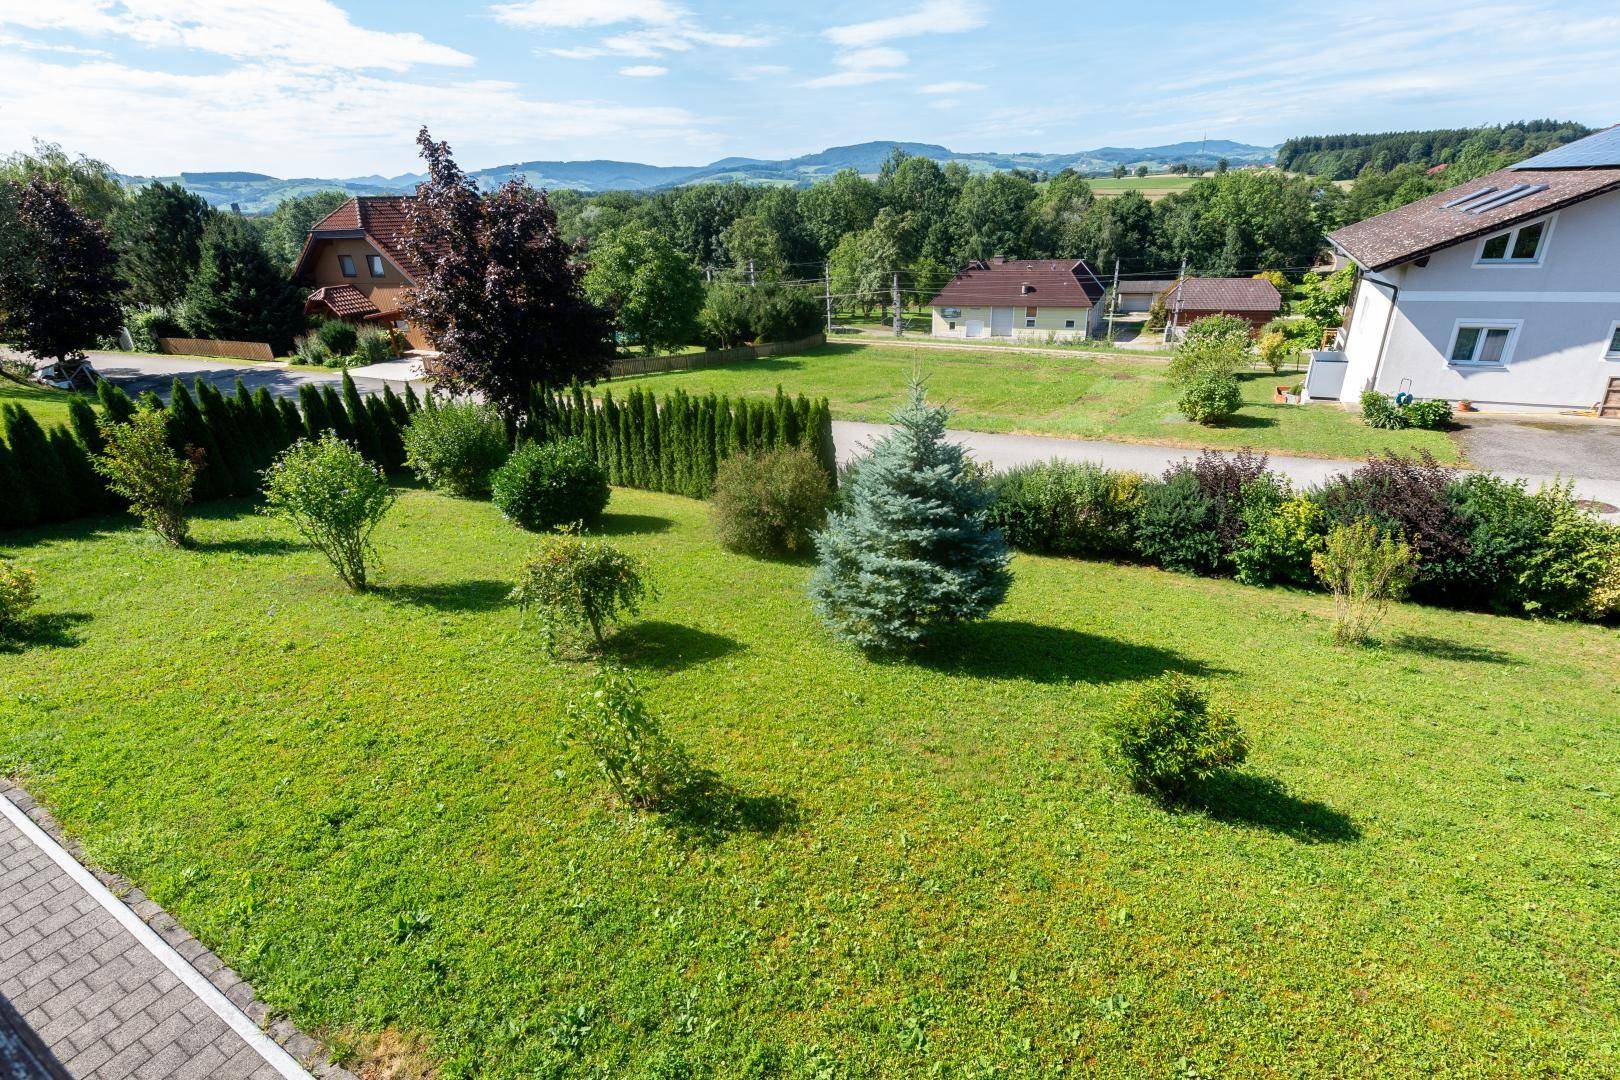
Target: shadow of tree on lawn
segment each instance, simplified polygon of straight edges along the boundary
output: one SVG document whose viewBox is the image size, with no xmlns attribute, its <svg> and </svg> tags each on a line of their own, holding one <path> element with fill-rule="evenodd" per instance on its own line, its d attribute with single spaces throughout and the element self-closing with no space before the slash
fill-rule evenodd
<svg viewBox="0 0 1620 1080">
<path fill-rule="evenodd" d="M 766 837 L 799 826 L 803 818 L 797 802 L 790 796 L 749 794 L 735 788 L 710 769 L 693 767 L 680 786 L 657 811 L 658 821 L 686 840 L 713 846 L 733 835 L 746 832 Z"/>
<path fill-rule="evenodd" d="M 670 673 L 742 650 L 743 646 L 733 638 L 680 624 L 657 620 L 650 620 L 626 626 L 607 641 L 604 652 L 627 666 Z"/>
<path fill-rule="evenodd" d="M 393 584 L 376 586 L 374 591 L 390 601 L 447 612 L 472 612 L 493 610 L 507 605 L 512 586 L 511 582 L 488 579 L 467 579 L 469 580 L 420 584 Z"/>
<path fill-rule="evenodd" d="M 1361 839 L 1361 830 L 1348 816 L 1319 801 L 1302 799 L 1290 793 L 1282 783 L 1272 778 L 1229 771 L 1210 778 L 1192 792 L 1184 804 L 1187 809 L 1196 810 L 1219 822 L 1259 827 L 1307 843 L 1341 843 Z"/>
<path fill-rule="evenodd" d="M 82 644 L 83 637 L 75 631 L 77 627 L 92 620 L 89 614 L 75 612 L 57 612 L 31 615 L 8 630 L 0 630 L 0 653 L 19 653 L 34 648 L 70 648 Z"/>
<path fill-rule="evenodd" d="M 256 556 L 282 555 L 311 549 L 311 545 L 304 542 L 278 538 L 263 537 L 228 540 L 196 542 L 190 545 L 192 550 L 202 553 L 229 553 Z"/>
<path fill-rule="evenodd" d="M 608 536 L 616 536 L 640 534 L 654 534 L 668 531 L 673 525 L 672 519 L 654 515 L 626 513 L 606 513 L 590 531 L 594 534 Z"/>
<path fill-rule="evenodd" d="M 1431 635 L 1402 634 L 1386 642 L 1388 648 L 1446 661 L 1516 665 L 1523 664 L 1522 660 L 1509 654 L 1488 646 L 1473 645 Z"/>
<path fill-rule="evenodd" d="M 888 662 L 917 664 L 943 674 L 1052 683 L 1073 682 L 1099 683 L 1143 680 L 1171 671 L 1202 677 L 1217 673 L 1206 664 L 1169 649 L 1131 643 L 1071 629 L 1014 620 L 991 620 L 954 627 L 940 634 L 924 651 Z"/>
</svg>

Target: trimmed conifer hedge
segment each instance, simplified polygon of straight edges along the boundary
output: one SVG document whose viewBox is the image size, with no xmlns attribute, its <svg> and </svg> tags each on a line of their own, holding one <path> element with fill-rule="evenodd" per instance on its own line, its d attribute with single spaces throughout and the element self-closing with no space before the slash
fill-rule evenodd
<svg viewBox="0 0 1620 1080">
<path fill-rule="evenodd" d="M 655 395 L 634 387 L 621 401 L 608 389 L 599 400 L 577 384 L 564 393 L 534 392 L 523 436 L 539 440 L 579 438 L 615 485 L 706 498 L 712 489 L 719 463 L 732 455 L 801 446 L 811 450 L 834 485 L 838 480 L 829 401 L 787 397 L 779 387 L 773 399 L 764 400 L 708 395 L 695 398 L 680 389 L 658 401 Z"/>
<path fill-rule="evenodd" d="M 300 386 L 300 403 L 273 397 L 265 387 L 250 393 L 239 378 L 229 395 L 200 379 L 189 388 L 175 379 L 167 406 L 152 398 L 166 412 L 170 443 L 178 453 L 192 447 L 202 450 L 204 466 L 193 489 L 196 502 L 257 494 L 261 474 L 281 452 L 300 439 L 317 437 L 330 429 L 354 444 L 369 460 L 390 471 L 403 467 L 403 428 L 421 403 L 409 387 L 403 398 L 388 390 L 380 397 L 362 398 L 345 372 L 341 389 Z M 99 384 L 95 401 L 77 396 L 70 400 L 68 422 L 44 431 L 30 413 L 14 404 L 0 412 L 0 528 L 21 528 L 105 512 L 120 505 L 89 463 L 103 448 L 99 422 L 126 423 L 137 406 L 123 390 L 105 380 Z"/>
</svg>

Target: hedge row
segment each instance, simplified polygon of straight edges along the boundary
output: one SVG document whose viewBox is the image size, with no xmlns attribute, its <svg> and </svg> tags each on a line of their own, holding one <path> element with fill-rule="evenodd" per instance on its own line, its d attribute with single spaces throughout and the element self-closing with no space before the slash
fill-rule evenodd
<svg viewBox="0 0 1620 1080">
<path fill-rule="evenodd" d="M 1297 490 L 1261 456 L 1246 451 L 1228 456 L 1211 451 L 1154 479 L 1090 464 L 1055 461 L 995 476 L 996 498 L 990 515 L 1014 546 L 1029 552 L 1134 560 L 1181 572 L 1234 577 L 1245 583 L 1318 587 L 1312 561 L 1332 528 L 1367 520 L 1403 538 L 1419 557 L 1412 599 L 1449 607 L 1605 621 L 1620 618 L 1620 527 L 1604 523 L 1575 499 L 1566 485 L 1531 492 L 1525 484 L 1485 473 L 1454 473 L 1427 456 L 1404 458 L 1389 454 L 1316 488 Z"/>
<path fill-rule="evenodd" d="M 301 438 L 313 438 L 330 429 L 355 444 L 368 459 L 392 472 L 404 466 L 403 429 L 419 403 L 409 387 L 403 399 L 387 388 L 382 396 L 363 398 L 346 372 L 340 388 L 303 384 L 298 402 L 273 398 L 265 387 L 250 393 L 239 377 L 232 395 L 199 378 L 190 390 L 176 378 L 167 406 L 153 393 L 142 400 L 166 411 L 171 443 L 177 452 L 195 454 L 202 464 L 193 492 L 196 502 L 257 494 L 260 475 L 276 455 Z M 90 462 L 103 448 L 99 423 L 125 421 L 138 407 L 123 390 L 103 380 L 98 389 L 99 409 L 82 396 L 69 401 L 69 422 L 46 431 L 26 409 L 9 404 L 0 415 L 0 527 L 18 528 L 106 512 L 117 507 Z"/>
<path fill-rule="evenodd" d="M 834 484 L 838 476 L 828 400 L 813 403 L 801 393 L 795 400 L 778 389 L 773 400 L 731 399 L 712 394 L 696 398 L 678 390 L 659 401 L 649 392 L 633 388 L 621 404 L 609 389 L 598 403 L 591 393 L 576 385 L 568 393 L 534 393 L 525 436 L 543 441 L 561 438 L 581 438 L 614 485 L 706 498 L 711 492 L 719 463 L 730 456 L 785 447 L 810 448 Z"/>
</svg>

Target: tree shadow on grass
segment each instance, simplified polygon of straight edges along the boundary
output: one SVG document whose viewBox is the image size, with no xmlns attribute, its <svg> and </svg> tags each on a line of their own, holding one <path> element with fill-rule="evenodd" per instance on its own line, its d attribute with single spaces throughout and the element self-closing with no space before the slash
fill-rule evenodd
<svg viewBox="0 0 1620 1080">
<path fill-rule="evenodd" d="M 798 804 L 791 796 L 748 794 L 725 782 L 713 769 L 693 768 L 679 788 L 657 812 L 657 820 L 685 840 L 711 846 L 721 843 L 730 836 L 745 832 L 765 837 L 797 827 L 803 819 Z"/>
<path fill-rule="evenodd" d="M 670 519 L 654 515 L 623 513 L 606 513 L 590 531 L 595 534 L 613 536 L 662 533 L 667 531 L 674 525 Z"/>
<path fill-rule="evenodd" d="M 1472 645 L 1430 635 L 1402 634 L 1386 642 L 1389 648 L 1446 661 L 1516 665 L 1523 664 L 1522 660 L 1509 654 L 1487 646 Z"/>
<path fill-rule="evenodd" d="M 1216 673 L 1211 667 L 1172 650 L 1136 644 L 1074 630 L 1014 620 L 993 620 L 957 626 L 941 634 L 925 651 L 890 662 L 913 662 L 943 674 L 1052 683 L 1078 682 L 1097 683 L 1145 680 L 1171 670 L 1201 678 Z"/>
<path fill-rule="evenodd" d="M 310 549 L 310 544 L 278 538 L 263 537 L 216 541 L 198 542 L 190 545 L 192 550 L 203 553 L 222 554 L 242 554 L 254 556 L 282 555 Z"/>
<path fill-rule="evenodd" d="M 70 648 L 81 644 L 83 639 L 76 631 L 77 627 L 92 620 L 90 615 L 76 612 L 58 612 L 32 615 L 7 631 L 0 631 L 0 653 L 19 653 L 34 648 Z"/>
<path fill-rule="evenodd" d="M 609 656 L 630 667 L 672 672 L 740 651 L 742 647 L 735 639 L 684 625 L 657 620 L 650 620 L 627 626 L 609 639 L 604 650 Z"/>
<path fill-rule="evenodd" d="M 476 612 L 493 610 L 507 605 L 512 586 L 511 582 L 488 579 L 470 579 L 468 580 L 422 584 L 394 584 L 377 586 L 374 591 L 391 601 L 446 612 Z"/>
<path fill-rule="evenodd" d="M 1278 421 L 1275 417 L 1243 412 L 1238 412 L 1211 426 L 1216 428 L 1228 430 L 1241 429 L 1253 429 L 1274 427 L 1278 425 Z"/>
<path fill-rule="evenodd" d="M 1340 843 L 1360 840 L 1361 829 L 1346 815 L 1319 801 L 1302 799 L 1291 794 L 1283 784 L 1273 778 L 1229 771 L 1209 778 L 1191 794 L 1184 805 L 1222 823 L 1255 826 L 1307 843 Z"/>
</svg>

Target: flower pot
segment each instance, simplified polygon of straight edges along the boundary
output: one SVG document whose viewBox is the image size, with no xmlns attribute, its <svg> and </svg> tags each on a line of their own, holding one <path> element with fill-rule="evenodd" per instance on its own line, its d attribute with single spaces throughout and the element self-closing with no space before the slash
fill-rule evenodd
<svg viewBox="0 0 1620 1080">
<path fill-rule="evenodd" d="M 1290 385 L 1279 385 L 1274 387 L 1274 402 L 1279 404 L 1286 403 L 1291 390 Z"/>
<path fill-rule="evenodd" d="M 1456 412 L 1472 412 L 1477 411 L 1470 400 L 1465 399 L 1457 401 Z"/>
</svg>

